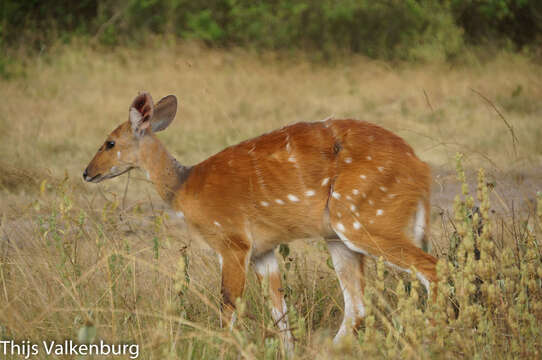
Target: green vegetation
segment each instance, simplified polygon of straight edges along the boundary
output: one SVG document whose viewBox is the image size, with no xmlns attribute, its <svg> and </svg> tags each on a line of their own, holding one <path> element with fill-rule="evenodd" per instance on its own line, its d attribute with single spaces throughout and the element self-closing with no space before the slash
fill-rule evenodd
<svg viewBox="0 0 542 360">
<path fill-rule="evenodd" d="M 55 40 L 70 41 L 74 36 L 92 39 L 110 46 L 140 41 L 149 34 L 170 34 L 187 39 L 198 39 L 215 46 L 247 46 L 266 49 L 301 49 L 317 51 L 329 57 L 335 52 L 344 50 L 382 59 L 426 60 L 434 57 L 447 59 L 457 56 L 466 44 L 476 45 L 488 43 L 514 50 L 539 48 L 542 34 L 542 3 L 536 0 L 426 0 L 388 1 L 278 0 L 274 1 L 226 0 L 189 1 L 185 0 L 124 0 L 120 1 L 98 0 L 68 1 L 64 0 L 30 1 L 4 0 L 0 6 L 0 47 L 10 47 L 24 44 L 40 51 Z"/>
</svg>

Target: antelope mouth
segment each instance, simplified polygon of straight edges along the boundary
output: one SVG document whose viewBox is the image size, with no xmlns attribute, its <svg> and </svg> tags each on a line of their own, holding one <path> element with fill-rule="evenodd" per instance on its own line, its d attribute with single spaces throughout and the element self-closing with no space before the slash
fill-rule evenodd
<svg viewBox="0 0 542 360">
<path fill-rule="evenodd" d="M 101 181 L 105 178 L 102 174 L 98 174 L 92 177 L 87 175 L 85 178 L 86 181 L 89 182 L 97 183 Z"/>
</svg>

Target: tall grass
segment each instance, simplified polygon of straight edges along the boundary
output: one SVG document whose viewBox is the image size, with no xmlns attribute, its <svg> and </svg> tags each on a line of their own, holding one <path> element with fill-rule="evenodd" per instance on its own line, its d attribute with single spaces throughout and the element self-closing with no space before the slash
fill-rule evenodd
<svg viewBox="0 0 542 360">
<path fill-rule="evenodd" d="M 404 136 L 435 169 L 431 251 L 440 258 L 436 299 L 429 297 L 415 279 L 394 272 L 379 261 L 369 262 L 365 302 L 368 314 L 359 331 L 336 348 L 330 342 L 342 319 L 342 295 L 321 238 L 291 244 L 291 253 L 281 252 L 285 290 L 298 358 L 449 358 L 464 357 L 495 358 L 540 357 L 541 339 L 538 323 L 542 318 L 541 261 L 542 197 L 525 184 L 540 178 L 535 165 L 540 159 L 538 132 L 540 81 L 532 76 L 540 67 L 516 56 L 504 57 L 484 67 L 450 69 L 441 66 L 396 68 L 362 58 L 347 59 L 333 67 L 275 58 L 276 54 L 256 55 L 240 50 L 226 53 L 190 45 L 156 44 L 142 52 L 124 48 L 108 55 L 88 48 L 66 47 L 36 62 L 28 61 L 27 78 L 0 83 L 0 106 L 1 196 L 0 207 L 0 338 L 39 341 L 47 339 L 103 339 L 108 342 L 140 343 L 142 358 L 257 358 L 283 357 L 278 331 L 271 320 L 266 289 L 250 274 L 238 322 L 232 331 L 220 326 L 220 268 L 213 251 L 190 237 L 181 221 L 169 215 L 149 185 L 137 171 L 99 186 L 84 184 L 79 175 L 107 132 L 126 118 L 129 101 L 138 90 L 146 89 L 156 97 L 174 92 L 182 100 L 178 119 L 161 137 L 179 159 L 192 164 L 230 144 L 293 121 L 321 119 L 329 115 L 362 118 L 376 122 Z M 508 127 L 470 87 L 492 99 L 512 126 L 519 140 L 514 150 Z M 453 167 L 457 166 L 457 197 L 446 185 Z M 471 169 L 482 165 L 488 169 L 474 180 Z M 517 192 L 505 192 L 510 176 Z M 458 163 L 456 149 L 466 153 Z"/>
</svg>

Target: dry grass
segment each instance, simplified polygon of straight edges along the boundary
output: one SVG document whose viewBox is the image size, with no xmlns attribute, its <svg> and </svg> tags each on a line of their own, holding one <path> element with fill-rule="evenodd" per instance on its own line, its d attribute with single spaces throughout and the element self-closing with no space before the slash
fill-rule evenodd
<svg viewBox="0 0 542 360">
<path fill-rule="evenodd" d="M 28 61 L 25 78 L 0 83 L 0 126 L 0 153 L 1 228 L 0 249 L 0 337 L 38 340 L 73 338 L 86 323 L 95 326 L 99 337 L 111 342 L 129 341 L 141 344 L 143 358 L 235 358 L 238 351 L 250 358 L 278 357 L 280 348 L 261 289 L 251 277 L 245 299 L 248 309 L 233 333 L 219 327 L 219 273 L 214 255 L 203 244 L 193 243 L 181 224 L 170 216 L 152 189 L 138 172 L 96 186 L 82 183 L 81 172 L 109 131 L 127 118 L 128 105 L 138 90 L 148 90 L 156 99 L 171 92 L 178 96 L 182 107 L 174 124 L 160 136 L 182 163 L 193 164 L 231 144 L 292 122 L 320 120 L 330 115 L 365 119 L 382 125 L 402 135 L 435 170 L 435 205 L 445 210 L 441 219 L 434 210 L 433 235 L 435 250 L 442 258 L 453 253 L 448 246 L 450 239 L 469 238 L 471 223 L 469 198 L 456 204 L 457 216 L 445 217 L 461 184 L 450 174 L 455 167 L 455 152 L 463 151 L 467 168 L 485 166 L 499 185 L 490 195 L 492 203 L 503 209 L 491 217 L 491 235 L 500 248 L 486 252 L 497 259 L 490 265 L 507 271 L 502 278 L 491 278 L 481 269 L 471 269 L 472 259 L 461 255 L 449 263 L 461 265 L 446 272 L 457 289 L 464 316 L 448 322 L 438 314 L 451 309 L 442 299 L 417 318 L 405 316 L 424 307 L 424 292 L 402 293 L 395 275 L 382 273 L 374 263 L 369 268 L 376 276 L 366 300 L 374 300 L 373 312 L 356 342 L 332 350 L 329 342 L 342 317 L 342 297 L 321 240 L 294 243 L 292 256 L 285 259 L 289 299 L 300 358 L 357 357 L 361 351 L 374 357 L 456 357 L 475 353 L 481 357 L 503 357 L 507 350 L 518 356 L 540 354 L 540 337 L 536 338 L 536 321 L 540 321 L 540 264 L 536 238 L 540 233 L 540 220 L 536 221 L 534 188 L 540 186 L 542 90 L 541 68 L 519 56 L 503 55 L 488 64 L 454 68 L 447 65 L 395 66 L 356 57 L 325 66 L 274 54 L 258 55 L 236 49 L 229 52 L 205 49 L 193 44 L 177 45 L 158 41 L 145 50 L 125 49 L 108 52 L 75 46 L 53 49 L 48 56 Z M 515 280 L 516 288 L 477 300 L 471 290 L 480 271 L 488 284 Z M 514 144 L 509 128 L 488 103 L 471 89 L 478 91 L 493 102 L 511 126 L 518 141 Z M 528 269 L 509 259 L 514 256 L 532 265 Z M 520 187 L 514 192 L 504 191 L 502 183 Z M 466 333 L 475 340 L 458 345 Z M 425 316 L 435 319 L 431 326 L 424 325 Z M 488 333 L 486 340 L 477 337 L 482 329 Z M 522 280 L 530 292 L 524 296 Z M 511 315 L 514 320 L 507 322 L 502 317 Z M 464 250 L 472 253 L 469 240 Z M 189 284 L 184 273 L 188 264 Z M 384 293 L 380 284 L 389 284 Z M 493 318 L 489 311 L 499 311 Z"/>
</svg>

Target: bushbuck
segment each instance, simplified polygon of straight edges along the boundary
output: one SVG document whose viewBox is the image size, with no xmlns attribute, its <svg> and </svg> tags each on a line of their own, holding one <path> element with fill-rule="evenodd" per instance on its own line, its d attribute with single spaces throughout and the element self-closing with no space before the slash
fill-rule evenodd
<svg viewBox="0 0 542 360">
<path fill-rule="evenodd" d="M 253 264 L 259 279 L 267 281 L 273 306 L 272 315 L 280 331 L 286 351 L 292 352 L 293 340 L 289 329 L 286 304 L 283 297 L 278 264 L 274 250 L 279 244 L 302 238 L 323 237 L 326 241 L 344 298 L 344 318 L 334 340 L 338 341 L 354 328 L 365 312 L 362 300 L 364 263 L 365 256 L 382 257 L 386 263 L 406 271 L 416 270 L 416 275 L 429 291 L 430 282 L 436 281 L 436 259 L 420 249 L 429 223 L 430 168 L 414 154 L 413 149 L 400 137 L 374 124 L 350 119 L 328 119 L 318 122 L 293 124 L 227 148 L 193 166 L 181 165 L 154 134 L 167 128 L 176 116 L 177 98 L 170 94 L 154 104 L 149 93 L 141 93 L 130 103 L 128 120 L 117 127 L 107 138 L 83 173 L 84 180 L 96 183 L 115 177 L 135 168 L 143 169 L 163 200 L 184 220 L 192 233 L 199 234 L 218 255 L 222 273 L 223 311 L 231 326 L 234 321 L 236 299 L 242 296 L 249 263 Z"/>
</svg>

